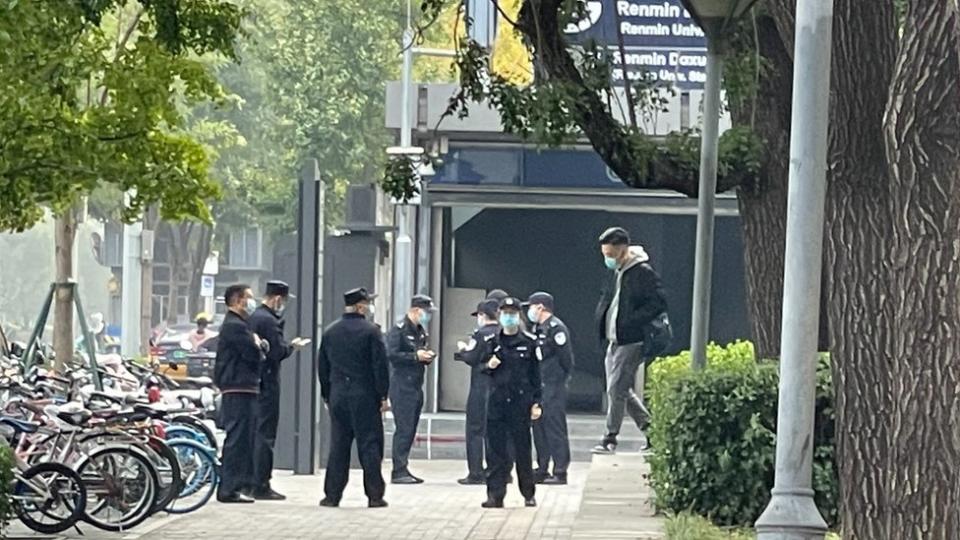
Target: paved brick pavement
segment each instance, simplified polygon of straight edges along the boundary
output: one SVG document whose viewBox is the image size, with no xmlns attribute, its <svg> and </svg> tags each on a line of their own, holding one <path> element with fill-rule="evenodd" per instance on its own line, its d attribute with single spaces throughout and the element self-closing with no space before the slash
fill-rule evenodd
<svg viewBox="0 0 960 540">
<path fill-rule="evenodd" d="M 505 510 L 486 510 L 479 507 L 485 496 L 484 486 L 459 486 L 455 481 L 466 472 L 462 461 L 419 461 L 411 463 L 411 469 L 427 481 L 420 486 L 388 486 L 386 498 L 391 506 L 385 509 L 367 509 L 359 471 L 353 471 L 340 509 L 319 508 L 323 476 L 295 476 L 279 472 L 274 486 L 290 498 L 282 503 L 259 502 L 252 505 L 224 505 L 212 502 L 200 511 L 186 516 L 156 517 L 127 534 L 107 534 L 88 527 L 83 528 L 84 536 L 73 533 L 63 538 L 93 540 L 232 540 L 240 538 L 263 540 L 322 539 L 521 540 L 565 540 L 573 538 L 635 538 L 645 540 L 656 536 L 628 536 L 623 514 L 642 507 L 629 493 L 647 495 L 637 461 L 622 453 L 626 465 L 618 465 L 620 456 L 598 460 L 599 467 L 578 463 L 571 469 L 569 486 L 538 486 L 538 508 L 523 508 L 523 501 L 515 484 L 510 486 Z M 603 505 L 601 485 L 614 486 L 621 504 Z M 605 536 L 603 526 L 612 526 L 603 516 L 606 507 L 619 524 L 608 531 L 621 534 Z M 18 524 L 11 528 L 10 535 L 31 537 Z M 581 513 L 588 521 L 577 525 Z M 586 485 L 588 497 L 580 504 Z"/>
</svg>

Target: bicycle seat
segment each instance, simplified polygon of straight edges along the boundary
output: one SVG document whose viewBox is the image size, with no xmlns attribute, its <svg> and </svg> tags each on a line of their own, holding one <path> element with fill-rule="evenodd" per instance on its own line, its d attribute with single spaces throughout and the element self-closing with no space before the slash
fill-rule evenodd
<svg viewBox="0 0 960 540">
<path fill-rule="evenodd" d="M 74 426 L 80 427 L 85 425 L 93 416 L 91 412 L 86 410 L 72 412 L 62 411 L 57 414 L 58 418 L 63 421 Z"/>
<path fill-rule="evenodd" d="M 124 400 L 122 397 L 109 394 L 104 392 L 98 391 L 93 391 L 90 395 L 90 400 L 96 399 L 103 400 L 120 405 L 124 404 Z"/>
<path fill-rule="evenodd" d="M 155 419 L 161 419 L 167 417 L 169 414 L 166 409 L 162 409 L 152 405 L 142 404 L 138 404 L 134 406 L 134 411 L 146 415 L 150 418 Z"/>
<path fill-rule="evenodd" d="M 210 377 L 204 376 L 199 377 L 188 377 L 181 380 L 181 383 L 189 383 L 190 385 L 201 386 L 213 386 L 213 381 Z"/>
<path fill-rule="evenodd" d="M 0 417 L 0 423 L 1 423 L 10 427 L 18 434 L 23 433 L 31 434 L 37 432 L 40 426 L 41 425 L 9 417 Z"/>
</svg>

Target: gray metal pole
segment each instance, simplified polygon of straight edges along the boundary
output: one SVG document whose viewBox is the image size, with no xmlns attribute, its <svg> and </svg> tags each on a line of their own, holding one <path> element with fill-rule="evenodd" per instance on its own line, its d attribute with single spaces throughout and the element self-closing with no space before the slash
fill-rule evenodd
<svg viewBox="0 0 960 540">
<path fill-rule="evenodd" d="M 722 51 L 718 39 L 708 39 L 707 79 L 705 84 L 698 205 L 691 338 L 691 350 L 694 369 L 702 369 L 706 364 L 706 348 L 709 332 L 715 212 L 715 202 L 717 178 L 720 104 L 722 69 Z"/>
<path fill-rule="evenodd" d="M 141 354 L 141 331 L 140 327 L 142 299 L 141 287 L 142 271 L 142 251 L 141 244 L 142 222 L 138 222 L 123 226 L 123 257 L 121 295 L 121 353 L 126 357 L 135 357 Z M 130 198 L 128 193 L 124 198 Z"/>
<path fill-rule="evenodd" d="M 814 502 L 812 484 L 812 466 L 816 379 L 816 368 L 821 282 L 822 246 L 826 180 L 833 0 L 798 0 L 797 8 L 791 143 L 781 351 L 780 380 L 775 480 L 770 503 L 756 524 L 759 540 L 822 540 L 826 531 L 826 525 Z"/>
<path fill-rule="evenodd" d="M 405 204 L 397 205 L 397 211 L 395 215 L 397 230 L 394 248 L 394 286 L 391 319 L 399 319 L 408 308 L 413 288 L 414 255 L 411 235 L 412 231 L 409 206 Z M 400 146 L 408 149 L 412 143 L 411 98 L 413 51 L 413 32 L 409 25 L 409 4 L 408 7 L 408 26 L 404 31 L 402 43 L 403 47 Z"/>
</svg>

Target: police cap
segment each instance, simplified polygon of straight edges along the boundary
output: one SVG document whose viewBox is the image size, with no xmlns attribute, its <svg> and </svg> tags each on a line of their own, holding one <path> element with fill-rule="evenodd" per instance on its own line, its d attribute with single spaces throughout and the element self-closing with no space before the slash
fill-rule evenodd
<svg viewBox="0 0 960 540">
<path fill-rule="evenodd" d="M 541 305 L 550 312 L 554 312 L 554 297 L 550 294 L 542 291 L 533 293 L 526 302 L 527 305 Z"/>
<path fill-rule="evenodd" d="M 279 296 L 283 297 L 296 298 L 296 296 L 290 293 L 290 286 L 285 282 L 277 280 L 273 280 L 266 283 L 265 296 Z"/>
<path fill-rule="evenodd" d="M 365 301 L 369 302 L 375 299 L 377 295 L 368 293 L 367 288 L 360 287 L 347 291 L 344 295 L 344 301 L 346 306 L 353 306 L 362 302 Z"/>
<path fill-rule="evenodd" d="M 513 310 L 520 311 L 522 306 L 521 300 L 513 297 L 507 297 L 500 301 L 499 308 L 502 310 Z"/>
</svg>

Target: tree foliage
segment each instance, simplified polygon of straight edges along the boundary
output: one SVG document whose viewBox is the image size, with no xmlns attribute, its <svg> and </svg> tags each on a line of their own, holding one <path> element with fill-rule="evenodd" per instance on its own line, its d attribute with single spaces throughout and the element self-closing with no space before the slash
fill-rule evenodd
<svg viewBox="0 0 960 540">
<path fill-rule="evenodd" d="M 487 50 L 470 38 L 459 38 L 457 44 L 456 72 L 459 76 L 460 90 L 450 101 L 447 115 L 467 116 L 471 103 L 487 103 L 499 112 L 505 130 L 542 144 L 561 145 L 584 135 L 599 155 L 624 183 L 634 188 L 666 188 L 691 196 L 697 195 L 699 144 L 697 131 L 689 130 L 672 136 L 666 143 L 651 137 L 650 120 L 663 111 L 670 89 L 647 78 L 627 87 L 627 123 L 620 122 L 616 113 L 621 99 L 612 83 L 613 55 L 593 42 L 573 50 L 561 30 L 585 15 L 585 1 L 524 0 L 513 18 L 496 2 L 501 14 L 502 33 L 515 32 L 526 46 L 537 75 L 533 83 L 498 71 Z M 748 126 L 725 132 L 721 137 L 717 191 L 724 191 L 755 180 L 759 171 L 762 142 Z M 424 17 L 419 29 L 429 28 L 453 0 L 425 0 L 421 6 Z M 406 184 L 397 174 L 399 167 L 388 167 L 382 186 L 394 196 L 403 197 L 409 189 L 395 189 Z M 415 179 L 410 177 L 405 182 L 411 185 Z M 735 80 L 743 87 L 747 81 Z"/>
<path fill-rule="evenodd" d="M 234 59 L 234 47 L 243 13 L 235 4 L 222 0 L 152 1 L 102 0 L 93 2 L 6 2 L 0 13 L 0 167 L 0 229 L 23 230 L 40 221 L 46 207 L 58 214 L 101 185 L 109 185 L 136 193 L 123 210 L 123 218 L 133 219 L 148 205 L 159 204 L 165 217 L 211 220 L 208 202 L 221 192 L 209 176 L 209 157 L 202 146 L 186 131 L 182 105 L 223 99 L 223 91 L 198 57 L 212 52 Z"/>
</svg>

